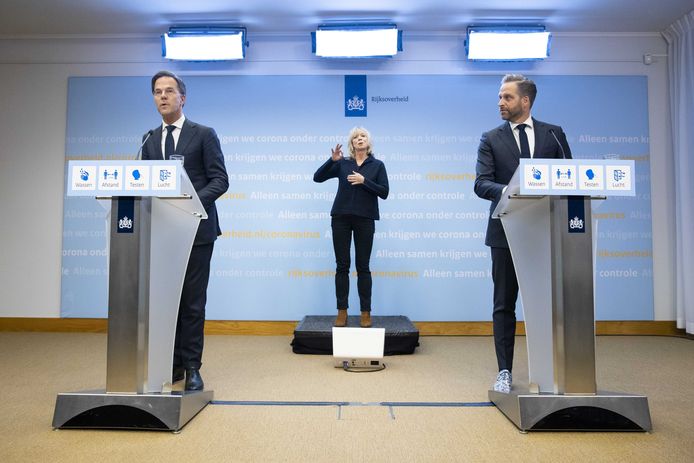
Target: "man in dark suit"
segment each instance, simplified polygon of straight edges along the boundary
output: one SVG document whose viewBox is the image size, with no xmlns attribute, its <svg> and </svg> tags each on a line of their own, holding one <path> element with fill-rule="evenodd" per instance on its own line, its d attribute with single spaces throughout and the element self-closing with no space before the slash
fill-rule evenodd
<svg viewBox="0 0 694 463">
<path fill-rule="evenodd" d="M 507 393 L 511 391 L 516 319 L 515 309 L 519 289 L 513 262 L 501 221 L 491 216 L 517 167 L 521 157 L 548 158 L 570 158 L 571 154 L 565 135 L 561 127 L 533 119 L 530 112 L 538 90 L 534 82 L 521 75 L 507 75 L 502 79 L 498 105 L 503 124 L 483 134 L 479 145 L 474 190 L 478 197 L 491 201 L 485 244 L 491 247 L 492 265 L 492 277 L 494 286 L 493 305 L 493 327 L 496 353 L 499 372 L 493 387 L 495 391 Z"/>
<path fill-rule="evenodd" d="M 162 71 L 152 77 L 151 88 L 156 106 L 163 119 L 163 123 L 153 130 L 142 149 L 142 160 L 168 159 L 174 154 L 183 156 L 184 167 L 209 218 L 201 221 L 191 251 L 183 285 L 177 322 L 174 351 L 172 381 L 177 382 L 185 378 L 185 391 L 204 390 L 204 383 L 200 373 L 204 336 L 204 327 L 206 296 L 214 242 L 221 233 L 215 202 L 228 188 L 228 178 L 219 140 L 214 129 L 195 123 L 185 118 L 182 111 L 186 98 L 186 84 L 173 73 Z"/>
</svg>

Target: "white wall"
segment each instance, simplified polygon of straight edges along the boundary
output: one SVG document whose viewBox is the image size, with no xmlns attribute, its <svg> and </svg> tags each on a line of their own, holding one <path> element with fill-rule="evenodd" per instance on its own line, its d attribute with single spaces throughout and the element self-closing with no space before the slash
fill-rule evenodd
<svg viewBox="0 0 694 463">
<path fill-rule="evenodd" d="M 670 187 L 673 169 L 668 114 L 666 57 L 655 57 L 652 65 L 643 65 L 643 54 L 666 54 L 666 44 L 658 34 L 563 34 L 554 36 L 552 57 L 545 62 L 529 64 L 492 64 L 470 63 L 465 60 L 461 36 L 452 34 L 404 34 L 404 52 L 394 59 L 372 62 L 322 61 L 312 57 L 308 35 L 269 34 L 252 36 L 246 61 L 238 63 L 172 63 L 161 60 L 159 38 L 127 37 L 43 37 L 0 40 L 0 239 L 0 317 L 60 317 L 62 205 L 67 93 L 67 79 L 71 76 L 117 76 L 150 75 L 161 69 L 170 69 L 182 75 L 245 74 L 287 75 L 292 74 L 502 74 L 511 70 L 528 74 L 647 75 L 649 84 L 649 115 L 651 148 L 655 314 L 656 320 L 674 320 L 673 287 L 673 191 Z M 110 117 L 105 106 L 104 118 Z"/>
</svg>

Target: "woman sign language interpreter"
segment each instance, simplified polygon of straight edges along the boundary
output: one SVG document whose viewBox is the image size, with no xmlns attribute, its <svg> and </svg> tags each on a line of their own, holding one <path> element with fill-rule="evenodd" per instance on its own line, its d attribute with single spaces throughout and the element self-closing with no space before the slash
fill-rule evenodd
<svg viewBox="0 0 694 463">
<path fill-rule="evenodd" d="M 372 280 L 369 266 L 375 228 L 375 220 L 379 220 L 378 198 L 386 199 L 389 192 L 387 173 L 383 162 L 375 158 L 372 152 L 372 144 L 369 132 L 361 127 L 356 127 L 350 131 L 348 143 L 349 157 L 345 158 L 342 152 L 342 145 L 338 144 L 331 151 L 331 157 L 314 173 L 314 181 L 321 183 L 331 178 L 338 178 L 338 190 L 331 211 L 331 223 L 333 243 L 336 261 L 336 270 L 335 283 L 338 314 L 334 326 L 346 326 L 348 319 L 347 315 L 349 288 L 350 251 L 352 238 L 354 236 L 357 283 L 361 310 L 360 327 L 371 327 L 371 306 Z"/>
</svg>

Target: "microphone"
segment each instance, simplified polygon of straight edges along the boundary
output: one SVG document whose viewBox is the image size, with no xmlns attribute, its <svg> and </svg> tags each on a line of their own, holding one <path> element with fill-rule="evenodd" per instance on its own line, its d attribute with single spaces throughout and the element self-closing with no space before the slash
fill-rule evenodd
<svg viewBox="0 0 694 463">
<path fill-rule="evenodd" d="M 568 159 L 566 157 L 565 151 L 562 144 L 560 142 L 554 131 L 554 129 L 549 129 L 549 131 L 552 135 L 556 141 L 560 148 L 562 154 L 562 158 L 564 159 Z"/>
<path fill-rule="evenodd" d="M 139 148 L 136 156 L 136 160 L 141 160 L 141 156 L 143 147 L 144 145 L 153 133 L 153 130 L 149 130 L 147 133 L 145 138 Z"/>
</svg>

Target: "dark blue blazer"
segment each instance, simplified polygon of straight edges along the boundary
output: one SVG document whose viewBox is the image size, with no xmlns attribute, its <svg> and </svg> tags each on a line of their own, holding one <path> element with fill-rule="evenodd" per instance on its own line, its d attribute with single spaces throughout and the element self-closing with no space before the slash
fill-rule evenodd
<svg viewBox="0 0 694 463">
<path fill-rule="evenodd" d="M 387 174 L 384 163 L 370 154 L 359 167 L 355 160 L 350 158 L 344 158 L 334 162 L 331 157 L 314 173 L 314 182 L 321 183 L 331 178 L 338 178 L 338 188 L 331 212 L 331 216 L 340 215 L 354 215 L 376 220 L 380 219 L 378 204 L 378 196 L 385 200 L 389 193 L 389 186 Z M 346 178 L 354 171 L 364 176 L 364 184 L 351 185 Z"/>
<path fill-rule="evenodd" d="M 490 218 L 500 199 L 502 190 L 508 183 L 519 165 L 520 151 L 516 142 L 509 123 L 505 123 L 483 134 L 478 149 L 478 153 L 474 191 L 478 197 L 491 201 L 489 217 L 485 241 L 486 246 L 508 248 L 506 237 L 500 220 Z M 571 158 L 571 152 L 565 135 L 561 127 L 539 121 L 533 118 L 533 127 L 535 138 L 533 158 Z M 549 130 L 553 130 L 562 147 L 561 148 Z"/>
<path fill-rule="evenodd" d="M 215 200 L 227 191 L 229 184 L 222 151 L 218 137 L 214 129 L 193 122 L 186 118 L 181 131 L 176 148 L 175 154 L 184 155 L 184 167 L 208 215 L 208 219 L 201 221 L 195 238 L 194 245 L 207 244 L 214 242 L 221 231 L 219 226 Z M 162 131 L 162 125 L 158 125 L 142 148 L 142 160 L 162 160 L 163 156 L 161 147 Z"/>
</svg>

